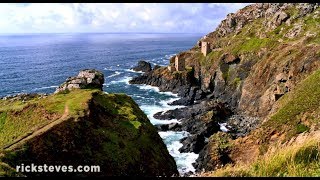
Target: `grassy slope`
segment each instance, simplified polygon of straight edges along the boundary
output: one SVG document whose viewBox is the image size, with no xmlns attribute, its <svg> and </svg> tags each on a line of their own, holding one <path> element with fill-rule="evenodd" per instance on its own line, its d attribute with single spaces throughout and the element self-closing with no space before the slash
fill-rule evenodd
<svg viewBox="0 0 320 180">
<path fill-rule="evenodd" d="M 262 157 L 254 163 L 248 165 L 238 164 L 234 166 L 229 165 L 222 169 L 219 169 L 213 172 L 205 174 L 205 176 L 216 176 L 239 177 L 291 177 L 295 176 L 302 177 L 313 177 L 320 176 L 320 161 L 319 157 L 320 153 L 320 146 L 319 137 L 307 137 L 310 138 L 304 141 L 300 144 L 293 144 L 288 146 L 282 147 L 277 147 L 273 153 L 269 153 Z"/>
<path fill-rule="evenodd" d="M 302 18 L 299 18 L 292 20 L 290 27 L 284 23 L 279 26 L 275 29 L 271 31 L 267 31 L 265 26 L 261 24 L 263 23 L 263 18 L 257 19 L 245 25 L 239 34 L 232 33 L 224 37 L 215 40 L 214 43 L 218 45 L 223 48 L 219 51 L 210 53 L 206 58 L 200 56 L 198 59 L 201 63 L 201 65 L 208 69 L 207 66 L 211 66 L 214 61 L 219 58 L 224 53 L 230 53 L 236 55 L 251 53 L 255 53 L 259 52 L 262 48 L 266 48 L 269 51 L 277 50 L 281 45 L 296 41 L 305 38 L 305 34 L 308 32 L 312 32 L 314 35 L 307 38 L 305 45 L 319 44 L 320 40 L 320 35 L 318 32 L 320 17 L 312 18 L 316 13 L 312 13 Z M 299 23 L 303 24 L 301 33 L 298 36 L 291 39 L 284 36 L 287 33 L 293 28 L 293 23 Z M 292 9 L 288 9 L 287 12 L 290 16 L 295 16 L 297 12 L 294 8 Z M 266 37 L 260 38 L 256 35 L 260 32 L 266 32 Z M 320 9 L 319 7 L 313 12 L 319 11 Z M 281 39 L 281 42 L 277 41 Z"/>
<path fill-rule="evenodd" d="M 276 60 L 279 64 L 290 57 L 292 58 L 302 56 L 302 49 L 319 46 L 320 42 L 319 26 L 320 16 L 315 17 L 315 12 L 320 10 L 318 7 L 313 13 L 302 18 L 294 19 L 291 24 L 299 21 L 302 25 L 302 30 L 298 36 L 291 39 L 283 36 L 293 28 L 293 24 L 289 26 L 284 23 L 280 26 L 266 34 L 267 38 L 261 38 L 257 37 L 257 32 L 266 32 L 265 26 L 262 25 L 262 19 L 258 19 L 244 26 L 243 30 L 237 35 L 232 33 L 215 41 L 220 46 L 223 53 L 230 53 L 235 55 L 248 54 L 256 54 L 264 48 L 267 50 L 267 55 L 261 58 L 254 57 L 253 59 L 271 58 Z M 277 147 L 270 142 L 271 132 L 278 135 L 281 142 L 287 142 L 292 138 L 297 136 L 301 133 L 317 130 L 319 129 L 320 105 L 320 71 L 317 71 L 302 82 L 292 91 L 279 99 L 279 108 L 276 113 L 271 116 L 270 120 L 263 124 L 256 137 L 262 144 L 260 147 L 261 154 L 265 154 L 270 146 Z M 319 140 L 310 136 L 311 140 L 300 145 L 292 145 L 285 148 L 279 148 L 276 153 L 269 153 L 263 156 L 263 158 L 249 165 L 236 164 L 235 166 L 228 166 L 206 174 L 205 176 L 320 176 L 320 165 L 318 157 L 320 149 L 319 144 Z M 213 56 L 214 52 L 210 58 L 199 58 L 202 66 L 209 66 L 220 57 Z M 292 45 L 291 52 L 291 56 L 281 47 L 286 44 Z M 297 10 L 293 8 L 286 11 L 292 17 L 297 16 Z M 293 45 L 298 41 L 302 42 L 301 49 Z M 306 33 L 312 33 L 313 35 L 306 38 Z M 320 58 L 320 52 L 315 52 L 316 56 Z"/>
<path fill-rule="evenodd" d="M 293 144 L 284 148 L 279 148 L 274 152 L 268 153 L 263 156 L 257 161 L 250 165 L 238 165 L 233 167 L 229 166 L 227 167 L 208 174 L 210 176 L 320 176 L 320 163 L 319 159 L 320 145 L 320 140 L 310 135 L 309 139 L 298 145 L 297 144 Z M 310 121 L 309 124 L 312 124 L 316 130 L 318 130 L 320 113 L 319 109 L 320 105 L 320 70 L 315 72 L 299 84 L 294 91 L 290 92 L 279 99 L 280 108 L 271 118 L 271 119 L 262 125 L 260 132 L 261 134 L 268 135 L 267 131 L 276 130 L 285 134 L 286 140 L 290 139 L 298 134 L 309 130 L 309 127 L 302 125 L 301 119 L 301 115 L 308 113 L 309 115 L 305 121 Z M 263 139 L 268 137 L 259 137 Z M 270 143 L 267 141 L 263 143 Z"/>
<path fill-rule="evenodd" d="M 15 151 L 0 151 L 0 170 L 0 175 L 14 176 L 10 170 L 8 164 L 12 167 L 23 162 L 29 162 L 40 163 L 54 161 L 61 162 L 72 160 L 73 163 L 91 162 L 93 164 L 98 164 L 105 168 L 105 171 L 112 174 L 132 174 L 140 172 L 148 174 L 165 172 L 169 169 L 173 172 L 175 163 L 172 157 L 170 157 L 155 128 L 149 121 L 146 115 L 140 110 L 138 105 L 128 96 L 124 94 L 106 94 L 98 90 L 82 89 L 84 90 L 74 90 L 66 93 L 54 94 L 42 99 L 35 98 L 24 102 L 18 100 L 11 102 L 7 100 L 0 102 L 1 106 L 0 121 L 1 125 L 0 138 L 1 146 L 9 144 L 19 137 L 26 136 L 31 129 L 35 130 L 38 128 L 60 118 L 65 112 L 65 107 L 68 106 L 69 110 L 68 116 L 73 119 L 64 122 L 59 124 L 48 133 L 34 138 L 27 142 L 27 147 L 34 147 Z M 138 166 L 130 167 L 138 162 L 142 162 L 146 163 Z M 70 154 L 66 154 L 62 150 L 65 149 L 70 149 Z M 158 165 L 164 163 L 165 158 L 167 166 Z M 74 143 L 77 148 L 71 147 Z M 145 157 L 153 157 L 148 159 Z M 68 159 L 64 158 L 67 155 Z"/>
<path fill-rule="evenodd" d="M 25 135 L 31 131 L 43 126 L 62 116 L 64 112 L 65 106 L 69 106 L 69 116 L 81 116 L 83 112 L 82 111 L 87 105 L 87 101 L 90 99 L 92 92 L 96 90 L 76 90 L 66 94 L 62 94 L 50 95 L 49 97 L 41 99 L 35 98 L 24 102 L 20 100 L 11 101 L 9 100 L 0 100 L 0 148 L 11 143 L 16 139 Z"/>
</svg>

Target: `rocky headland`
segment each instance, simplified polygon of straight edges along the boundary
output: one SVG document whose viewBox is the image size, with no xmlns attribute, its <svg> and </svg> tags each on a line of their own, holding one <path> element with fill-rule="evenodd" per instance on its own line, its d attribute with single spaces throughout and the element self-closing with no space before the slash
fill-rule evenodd
<svg viewBox="0 0 320 180">
<path fill-rule="evenodd" d="M 199 157 L 194 164 L 198 176 L 296 176 L 298 171 L 285 170 L 280 168 L 272 171 L 265 167 L 271 159 L 267 157 L 278 157 L 276 149 L 289 149 L 296 146 L 296 140 L 301 136 L 313 139 L 319 130 L 319 102 L 319 96 L 320 40 L 319 28 L 320 24 L 320 3 L 256 3 L 248 6 L 234 13 L 229 14 L 214 31 L 204 36 L 190 49 L 171 58 L 168 66 L 154 69 L 132 79 L 130 84 L 145 84 L 159 87 L 160 91 L 170 91 L 179 95 L 181 99 L 172 103 L 172 105 L 184 105 L 188 107 L 156 113 L 154 117 L 158 119 L 178 119 L 181 123 L 157 126 L 158 130 L 165 131 L 171 130 L 176 131 L 186 130 L 192 135 L 181 140 L 183 146 L 179 152 L 192 152 L 199 153 Z M 291 166 L 298 168 L 314 168 L 299 161 Z M 298 152 L 302 151 L 300 145 L 310 148 L 304 139 L 297 148 Z M 317 157 L 307 160 L 313 163 L 319 169 Z M 279 159 L 279 167 L 285 166 L 286 160 Z M 304 175 L 309 176 L 316 171 L 303 171 Z M 314 152 L 319 152 L 320 148 L 316 146 Z M 302 156 L 307 156 L 309 152 L 305 152 Z M 258 169 L 253 167 L 260 165 Z"/>
<path fill-rule="evenodd" d="M 159 176 L 178 176 L 177 166 L 158 133 L 156 128 L 152 125 L 147 117 L 132 98 L 124 94 L 108 94 L 102 91 L 102 86 L 104 82 L 104 75 L 99 71 L 92 69 L 87 69 L 79 72 L 77 76 L 68 78 L 62 85 L 58 87 L 54 94 L 22 94 L 5 97 L 0 100 L 0 176 L 76 176 L 81 177 L 92 176 L 96 177 L 113 176 Z M 16 172 L 15 165 L 31 165 L 32 163 L 36 165 L 71 165 L 75 168 L 79 165 L 91 165 L 100 166 L 100 172 L 66 172 L 60 171 L 50 172 Z"/>
</svg>

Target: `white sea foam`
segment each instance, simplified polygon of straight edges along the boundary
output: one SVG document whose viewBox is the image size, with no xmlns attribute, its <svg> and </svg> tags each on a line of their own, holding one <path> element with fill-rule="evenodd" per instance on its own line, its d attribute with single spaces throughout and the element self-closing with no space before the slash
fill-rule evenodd
<svg viewBox="0 0 320 180">
<path fill-rule="evenodd" d="M 125 76 L 125 77 L 119 80 L 115 80 L 110 82 L 110 84 L 124 83 L 129 85 L 129 81 L 133 78 L 131 77 Z"/>
<path fill-rule="evenodd" d="M 186 137 L 190 134 L 188 132 L 184 131 L 177 132 L 173 131 L 168 131 L 164 132 L 159 132 L 159 134 L 166 144 L 169 152 L 174 158 L 178 167 L 178 170 L 180 174 L 184 174 L 190 171 L 194 173 L 195 169 L 192 165 L 193 162 L 197 159 L 199 155 L 194 153 L 180 153 L 179 150 L 183 145 L 183 144 L 179 142 L 179 139 L 183 139 L 181 138 Z"/>
<path fill-rule="evenodd" d="M 139 88 L 143 90 L 151 90 L 160 94 L 165 94 L 171 96 L 178 97 L 178 95 L 171 92 L 166 92 L 168 91 L 164 92 L 160 91 L 158 87 L 149 85 L 138 85 Z"/>
<path fill-rule="evenodd" d="M 180 143 L 180 139 L 189 135 L 189 133 L 185 131 L 173 132 L 175 131 L 169 131 L 165 132 L 158 132 L 164 141 L 167 147 L 169 152 L 174 158 L 178 167 L 178 172 L 182 175 L 189 172 L 194 172 L 195 170 L 192 165 L 198 157 L 200 155 L 193 153 L 180 153 L 179 150 L 183 145 Z M 140 108 L 146 113 L 150 121 L 154 125 L 159 124 L 182 123 L 176 119 L 166 120 L 160 120 L 153 118 L 154 114 L 162 111 L 165 112 L 173 109 L 186 107 L 184 106 L 171 106 L 167 104 L 179 99 L 178 95 L 171 92 L 160 92 L 159 88 L 154 86 L 146 85 L 134 85 L 140 89 L 146 91 L 152 91 L 160 94 L 164 94 L 168 96 L 168 99 L 159 101 L 158 103 L 151 104 L 140 104 Z M 124 83 L 129 84 L 129 81 L 132 77 L 125 76 L 123 79 L 109 82 L 111 84 Z M 135 96 L 141 98 L 143 97 L 140 95 L 134 95 Z M 125 71 L 130 71 L 129 69 Z"/>
<path fill-rule="evenodd" d="M 181 131 L 177 132 L 173 131 L 167 131 L 165 132 L 159 132 L 159 134 L 164 141 L 166 145 L 169 152 L 175 160 L 178 168 L 179 173 L 182 175 L 191 171 L 191 172 L 195 172 L 195 169 L 192 164 L 197 159 L 199 155 L 194 153 L 180 153 L 179 150 L 183 145 L 180 143 L 180 139 L 189 135 L 189 133 L 185 131 Z M 161 105 L 143 105 L 139 107 L 147 114 L 147 115 L 152 124 L 156 125 L 157 124 L 169 124 L 174 122 L 176 123 L 180 123 L 177 119 L 165 120 L 159 120 L 154 118 L 153 115 L 158 112 L 162 111 L 164 112 L 172 109 L 186 107 L 184 106 L 171 106 L 167 104 L 178 99 L 180 99 L 176 97 L 160 101 L 159 104 Z M 141 88 L 151 89 L 156 90 L 154 91 L 158 92 L 157 88 L 150 86 L 144 86 Z"/>
<path fill-rule="evenodd" d="M 139 71 L 135 71 L 131 69 L 127 69 L 124 71 L 130 72 L 143 74 L 145 72 Z"/>
<path fill-rule="evenodd" d="M 57 88 L 59 86 L 48 86 L 46 87 L 34 88 L 34 90 L 41 90 L 46 89 Z"/>
<path fill-rule="evenodd" d="M 230 130 L 228 129 L 227 129 L 226 125 L 228 124 L 226 123 L 218 123 L 220 126 L 220 130 L 224 132 L 228 132 Z"/>
<path fill-rule="evenodd" d="M 106 78 L 110 78 L 121 74 L 121 72 L 117 71 L 115 71 L 115 73 L 106 77 Z"/>
<path fill-rule="evenodd" d="M 140 107 L 147 115 L 150 121 L 153 125 L 160 124 L 166 124 L 175 123 L 179 123 L 179 121 L 175 119 L 169 120 L 160 120 L 156 119 L 153 117 L 155 113 L 162 111 L 166 111 L 172 109 L 170 108 L 157 105 L 141 105 Z"/>
<path fill-rule="evenodd" d="M 170 55 L 165 55 L 165 58 L 169 59 L 177 54 L 168 54 Z"/>
<path fill-rule="evenodd" d="M 163 100 L 159 102 L 160 106 L 155 104 L 153 105 L 141 105 L 140 108 L 146 113 L 152 124 L 156 125 L 157 124 L 165 124 L 176 123 L 180 123 L 177 119 L 165 120 L 159 120 L 154 118 L 153 115 L 157 113 L 162 111 L 165 112 L 169 110 L 170 110 L 178 108 L 182 108 L 186 106 L 181 106 L 175 105 L 177 106 L 171 106 L 167 104 L 170 103 L 180 98 L 171 98 L 167 100 Z"/>
</svg>

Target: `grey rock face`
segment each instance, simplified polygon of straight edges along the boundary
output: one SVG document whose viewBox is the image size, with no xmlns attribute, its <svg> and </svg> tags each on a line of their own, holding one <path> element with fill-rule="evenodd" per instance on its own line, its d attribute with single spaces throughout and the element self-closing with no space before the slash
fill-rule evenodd
<svg viewBox="0 0 320 180">
<path fill-rule="evenodd" d="M 240 10 L 235 13 L 228 14 L 225 20 L 223 20 L 216 30 L 219 35 L 223 37 L 233 32 L 239 33 L 243 27 L 250 22 L 256 19 L 263 17 L 264 21 L 263 23 L 267 26 L 269 30 L 273 30 L 284 22 L 289 21 L 293 18 L 301 17 L 313 12 L 317 8 L 319 7 L 319 3 L 296 3 L 298 4 L 292 3 L 257 3 L 248 6 Z M 291 17 L 284 11 L 289 8 L 295 6 L 299 11 L 298 17 Z"/>
<path fill-rule="evenodd" d="M 104 77 L 103 73 L 94 69 L 84 69 L 86 70 L 81 70 L 78 75 L 74 77 L 70 77 L 66 79 L 66 82 L 65 82 L 58 87 L 55 92 L 56 93 L 68 90 L 77 89 L 98 89 L 102 90 L 103 85 L 104 81 Z"/>
</svg>

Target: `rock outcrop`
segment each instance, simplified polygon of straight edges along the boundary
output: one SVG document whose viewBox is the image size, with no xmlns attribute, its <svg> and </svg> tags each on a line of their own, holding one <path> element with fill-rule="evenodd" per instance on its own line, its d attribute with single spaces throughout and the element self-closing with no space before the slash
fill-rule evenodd
<svg viewBox="0 0 320 180">
<path fill-rule="evenodd" d="M 137 66 L 131 69 L 135 71 L 149 72 L 153 69 L 152 68 L 150 63 L 145 61 L 139 61 Z"/>
<path fill-rule="evenodd" d="M 151 71 L 136 77 L 129 81 L 130 84 L 145 84 L 159 87 L 159 91 L 170 91 L 179 95 L 184 98 L 180 100 L 172 103 L 175 105 L 190 105 L 194 103 L 194 101 L 203 98 L 206 94 L 200 90 L 197 80 L 194 77 L 194 70 L 192 69 L 184 71 L 171 73 L 166 67 L 157 67 Z"/>
<path fill-rule="evenodd" d="M 269 121 L 274 113 L 278 112 L 279 103 L 285 98 L 307 77 L 320 68 L 319 53 L 320 49 L 319 42 L 320 3 L 260 3 L 250 5 L 234 13 L 229 14 L 214 31 L 202 37 L 192 49 L 178 53 L 180 58 L 184 58 L 186 66 L 193 70 L 188 76 L 178 76 L 176 72 L 171 72 L 165 67 L 154 70 L 133 79 L 131 83 L 139 83 L 157 86 L 163 91 L 171 91 L 177 93 L 182 98 L 172 103 L 174 105 L 184 104 L 188 107 L 155 114 L 155 118 L 162 119 L 177 119 L 182 123 L 157 127 L 163 130 L 185 130 L 191 133 L 190 137 L 182 140 L 183 146 L 180 150 L 184 152 L 201 152 L 196 164 L 197 172 L 220 169 L 225 163 L 232 163 L 243 160 L 249 153 L 251 157 L 247 161 L 254 161 L 260 151 L 264 153 L 266 143 L 272 137 L 270 141 L 274 142 L 281 137 L 284 142 L 286 136 L 292 136 L 298 133 L 306 131 L 307 127 L 301 124 L 306 118 L 294 121 L 289 125 Z M 207 142 L 207 138 L 213 137 L 219 131 L 218 127 L 219 123 L 225 123 L 229 129 L 228 134 L 228 141 L 237 142 L 232 146 L 228 146 L 228 150 L 222 152 L 222 160 L 219 156 L 211 157 L 210 152 L 217 152 L 215 140 Z M 205 56 L 201 53 L 201 41 L 209 42 L 211 52 Z M 224 107 L 218 108 L 208 105 L 203 106 L 199 104 L 210 101 L 219 101 Z M 298 107 L 283 110 L 289 114 Z M 228 112 L 223 116 L 216 115 L 221 111 Z M 290 129 L 290 133 L 278 130 L 281 127 L 286 130 Z M 211 117 L 209 121 L 202 121 L 208 117 Z M 169 64 L 175 60 L 171 58 Z M 295 117 L 300 117 L 299 112 Z M 181 72 L 186 74 L 187 70 Z M 282 117 L 287 117 L 281 113 Z"/>
<path fill-rule="evenodd" d="M 167 177 L 178 175 L 176 163 L 168 151 L 157 131 L 137 104 L 129 96 L 122 94 L 107 94 L 95 88 L 83 89 L 76 88 L 66 92 L 53 94 L 44 97 L 34 95 L 9 98 L 0 100 L 0 116 L 1 122 L 0 133 L 0 145 L 1 149 L 0 160 L 0 174 L 4 170 L 9 175 L 16 176 L 21 175 L 11 172 L 13 168 L 22 163 L 26 165 L 61 165 L 73 166 L 75 169 L 78 165 L 99 166 L 99 172 L 65 172 L 61 171 L 49 172 L 42 171 L 36 172 L 21 172 L 23 176 L 76 176 L 80 177 L 91 176 L 101 177 L 108 176 L 163 176 Z M 104 77 L 93 70 L 86 70 L 79 73 L 79 79 L 91 79 L 92 85 L 100 85 L 102 81 L 99 77 Z"/>
<path fill-rule="evenodd" d="M 103 85 L 104 81 L 104 76 L 102 72 L 92 69 L 87 69 L 80 71 L 78 75 L 74 77 L 70 77 L 66 79 L 66 81 L 57 88 L 55 92 L 56 93 L 62 92 L 67 90 L 78 89 L 92 89 L 96 88 L 97 89 L 102 90 Z"/>
</svg>

